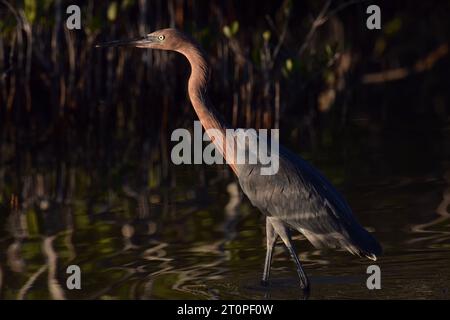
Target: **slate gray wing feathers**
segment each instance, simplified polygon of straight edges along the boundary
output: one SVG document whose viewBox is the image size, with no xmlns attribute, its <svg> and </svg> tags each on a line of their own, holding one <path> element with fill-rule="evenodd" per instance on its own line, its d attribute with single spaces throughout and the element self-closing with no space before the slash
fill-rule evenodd
<svg viewBox="0 0 450 320">
<path fill-rule="evenodd" d="M 381 248 L 377 241 L 356 221 L 349 206 L 343 198 L 321 173 L 298 156 L 280 146 L 279 159 L 279 171 L 274 175 L 260 175 L 260 165 L 241 165 L 239 169 L 239 180 L 241 187 L 252 203 L 266 215 L 279 218 L 290 227 L 302 233 L 315 247 L 344 248 L 354 254 L 375 260 L 377 255 L 381 254 Z"/>
</svg>

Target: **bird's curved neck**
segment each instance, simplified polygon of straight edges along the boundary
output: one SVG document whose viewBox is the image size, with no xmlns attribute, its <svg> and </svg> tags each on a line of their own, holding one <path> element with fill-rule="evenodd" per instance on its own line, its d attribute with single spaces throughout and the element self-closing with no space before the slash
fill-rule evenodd
<svg viewBox="0 0 450 320">
<path fill-rule="evenodd" d="M 188 92 L 191 102 L 200 121 L 205 130 L 216 129 L 221 133 L 223 142 L 230 143 L 230 141 L 226 141 L 226 130 L 228 127 L 224 121 L 218 116 L 217 112 L 210 102 L 207 92 L 208 82 L 210 71 L 208 62 L 206 56 L 198 45 L 194 43 L 177 50 L 186 57 L 190 64 L 191 68 L 191 72 L 188 84 Z M 211 137 L 216 146 L 226 160 L 226 149 L 225 144 L 220 145 L 213 140 L 215 139 Z M 236 173 L 236 167 L 231 163 L 229 163 L 235 173 Z"/>
<path fill-rule="evenodd" d="M 207 92 L 210 69 L 205 55 L 199 46 L 192 44 L 179 50 L 189 61 L 191 68 L 191 72 L 188 84 L 188 91 L 190 99 L 195 111 L 197 114 L 201 123 L 206 130 L 213 129 L 226 130 L 226 125 L 219 118 L 215 109 L 211 104 Z"/>
</svg>

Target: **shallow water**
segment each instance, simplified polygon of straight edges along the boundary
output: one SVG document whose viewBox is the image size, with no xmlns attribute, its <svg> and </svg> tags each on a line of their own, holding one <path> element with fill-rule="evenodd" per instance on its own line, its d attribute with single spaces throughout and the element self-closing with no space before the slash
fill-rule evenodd
<svg viewBox="0 0 450 320">
<path fill-rule="evenodd" d="M 151 155 L 146 154 L 129 164 L 126 154 L 109 163 L 72 161 L 66 159 L 44 160 L 30 152 L 25 152 L 20 161 L 9 161 L 4 153 L 0 169 L 2 191 L 0 201 L 0 297 L 4 299 L 221 299 L 303 299 L 292 262 L 280 244 L 276 249 L 269 288 L 259 285 L 265 254 L 265 240 L 263 217 L 238 191 L 237 185 L 229 171 L 215 167 L 197 166 L 164 167 L 164 160 L 146 161 Z M 363 148 L 356 149 L 353 140 L 340 142 L 340 155 L 331 147 L 321 147 L 317 153 L 305 156 L 323 171 L 346 197 L 360 222 L 380 240 L 385 252 L 375 263 L 340 251 L 314 249 L 302 236 L 295 236 L 296 247 L 312 285 L 310 299 L 386 299 L 390 298 L 407 299 L 450 299 L 450 177 L 448 132 L 442 131 L 437 138 L 392 133 L 392 137 L 378 140 Z M 82 272 L 82 290 L 66 289 L 66 267 L 73 264 L 80 265 Z M 366 286 L 366 269 L 371 263 L 381 267 L 381 290 L 368 290 Z M 12 195 L 20 192 L 19 206 Z M 169 169 L 168 179 L 159 179 Z"/>
</svg>

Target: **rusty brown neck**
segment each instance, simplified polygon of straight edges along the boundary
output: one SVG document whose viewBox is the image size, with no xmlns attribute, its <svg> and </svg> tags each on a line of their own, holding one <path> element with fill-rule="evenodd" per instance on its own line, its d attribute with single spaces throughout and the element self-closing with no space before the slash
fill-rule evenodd
<svg viewBox="0 0 450 320">
<path fill-rule="evenodd" d="M 200 121 L 205 130 L 216 129 L 222 133 L 222 141 L 225 141 L 225 131 L 228 127 L 219 117 L 215 109 L 211 104 L 207 92 L 208 82 L 210 71 L 206 56 L 198 45 L 189 43 L 177 50 L 177 51 L 185 56 L 189 62 L 191 67 L 191 72 L 188 84 L 188 92 L 191 102 Z M 222 145 L 215 143 L 222 155 L 226 160 L 226 148 Z M 231 167 L 236 174 L 236 166 L 230 163 Z"/>
<path fill-rule="evenodd" d="M 225 129 L 225 125 L 220 120 L 215 110 L 212 106 L 207 95 L 208 80 L 210 71 L 206 56 L 198 45 L 194 44 L 187 44 L 177 51 L 181 53 L 188 59 L 191 67 L 191 72 L 188 84 L 188 91 L 191 102 L 205 130 L 213 128 L 216 129 Z"/>
</svg>

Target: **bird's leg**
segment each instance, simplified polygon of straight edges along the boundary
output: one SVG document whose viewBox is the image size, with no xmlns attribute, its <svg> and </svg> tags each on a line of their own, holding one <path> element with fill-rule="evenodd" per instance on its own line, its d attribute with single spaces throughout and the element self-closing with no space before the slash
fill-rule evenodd
<svg viewBox="0 0 450 320">
<path fill-rule="evenodd" d="M 267 217 L 266 220 L 266 235 L 267 245 L 265 262 L 263 276 L 261 282 L 262 286 L 267 286 L 269 278 L 272 258 L 273 253 L 273 249 L 275 245 L 278 238 L 278 234 L 276 233 L 274 228 L 271 222 L 270 221 L 271 217 Z"/>
<path fill-rule="evenodd" d="M 296 265 L 297 271 L 300 281 L 301 286 L 305 291 L 309 291 L 309 281 L 304 271 L 296 253 L 293 245 L 291 239 L 289 231 L 286 225 L 279 219 L 271 217 L 271 222 L 276 233 L 279 235 L 286 246 L 293 260 Z"/>
</svg>

